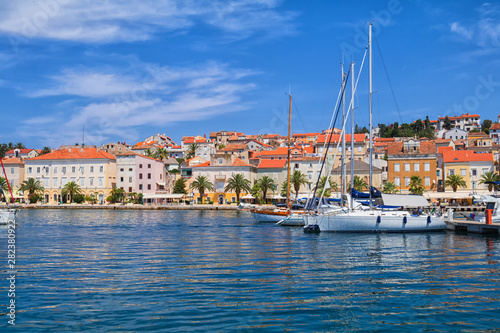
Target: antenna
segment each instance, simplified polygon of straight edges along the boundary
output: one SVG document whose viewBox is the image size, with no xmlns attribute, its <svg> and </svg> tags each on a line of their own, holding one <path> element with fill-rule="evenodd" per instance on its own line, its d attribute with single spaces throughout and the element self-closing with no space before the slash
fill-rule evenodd
<svg viewBox="0 0 500 333">
<path fill-rule="evenodd" d="M 84 144 L 85 132 L 84 133 L 85 129 L 85 125 L 83 125 L 82 134 L 82 146 L 86 145 Z"/>
</svg>

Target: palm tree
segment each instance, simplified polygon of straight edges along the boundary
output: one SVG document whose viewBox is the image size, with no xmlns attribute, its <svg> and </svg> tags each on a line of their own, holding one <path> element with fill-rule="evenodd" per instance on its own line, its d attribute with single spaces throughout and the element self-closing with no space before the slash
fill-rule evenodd
<svg viewBox="0 0 500 333">
<path fill-rule="evenodd" d="M 153 157 L 153 158 L 155 157 L 155 153 L 149 148 L 148 148 L 144 151 L 144 155 L 148 157 Z"/>
<path fill-rule="evenodd" d="M 241 201 L 240 200 L 240 194 L 243 190 L 247 192 L 247 193 L 251 191 L 251 182 L 247 179 L 245 178 L 243 174 L 234 174 L 227 180 L 227 184 L 225 188 L 224 189 L 225 192 L 234 191 L 236 194 L 237 198 L 237 202 Z"/>
<path fill-rule="evenodd" d="M 121 188 L 115 186 L 111 191 L 110 193 L 111 199 L 114 202 L 122 202 L 125 197 L 125 190 Z"/>
<path fill-rule="evenodd" d="M 460 187 L 464 188 L 467 186 L 466 183 L 461 175 L 448 175 L 446 180 L 445 182 L 445 186 L 449 186 L 452 187 L 454 193 L 455 192 L 456 192 L 458 187 Z"/>
<path fill-rule="evenodd" d="M 424 191 L 424 187 L 422 185 L 422 180 L 420 176 L 418 175 L 412 175 L 410 179 L 409 188 L 410 193 L 418 195 L 422 195 Z"/>
<path fill-rule="evenodd" d="M 76 194 L 80 194 L 81 192 L 79 185 L 74 182 L 68 182 L 70 183 L 65 184 L 62 190 L 62 194 L 63 196 L 68 195 L 71 203 L 74 195 Z"/>
<path fill-rule="evenodd" d="M 199 191 L 201 200 L 201 203 L 203 203 L 203 198 L 205 190 L 213 190 L 213 185 L 206 176 L 202 176 L 200 175 L 191 183 L 190 187 Z"/>
<path fill-rule="evenodd" d="M 481 177 L 479 184 L 483 184 L 487 183 L 488 185 L 488 190 L 491 192 L 493 189 L 495 184 L 493 183 L 500 180 L 500 176 L 496 173 L 492 171 L 488 171 L 490 172 L 485 172 Z"/>
<path fill-rule="evenodd" d="M 157 150 L 155 155 L 156 155 L 157 158 L 163 161 L 165 159 L 169 157 L 169 153 L 167 149 L 163 147 Z"/>
<path fill-rule="evenodd" d="M 196 149 L 198 148 L 198 144 L 194 143 L 193 143 L 189 145 L 188 150 L 187 159 L 189 159 L 195 156 Z"/>
<path fill-rule="evenodd" d="M 395 183 L 389 181 L 385 183 L 383 188 L 382 191 L 384 193 L 391 194 L 395 194 L 397 191 L 397 185 L 396 187 Z"/>
<path fill-rule="evenodd" d="M 261 195 L 261 191 L 259 186 L 256 182 L 252 188 L 251 191 L 252 196 L 253 196 L 257 199 L 259 199 Z"/>
<path fill-rule="evenodd" d="M 284 180 L 281 185 L 280 191 L 280 195 L 283 195 L 281 196 L 286 197 L 288 188 L 288 185 L 287 180 Z"/>
<path fill-rule="evenodd" d="M 0 185 L 3 191 L 7 191 L 8 189 L 8 185 L 6 179 L 4 177 L 0 177 Z"/>
<path fill-rule="evenodd" d="M 263 176 L 262 178 L 258 179 L 256 183 L 259 187 L 262 193 L 262 197 L 265 203 L 267 191 L 270 189 L 273 189 L 275 186 L 274 180 L 268 176 Z"/>
<path fill-rule="evenodd" d="M 23 143 L 19 142 L 14 146 L 14 149 L 26 149 L 25 145 Z"/>
<path fill-rule="evenodd" d="M 321 196 L 322 192 L 324 197 L 330 197 L 331 193 L 331 190 L 337 191 L 338 190 L 338 186 L 336 182 L 334 182 L 332 177 L 330 177 L 327 185 L 327 176 L 322 176 L 324 177 L 321 177 L 319 182 L 318 184 L 316 196 Z M 323 189 L 325 189 L 325 190 L 323 194 Z M 326 190 L 325 188 L 326 185 Z"/>
<path fill-rule="evenodd" d="M 40 181 L 33 178 L 28 178 L 28 180 L 24 181 L 20 186 L 19 190 L 23 192 L 27 191 L 30 194 L 35 194 L 43 191 L 43 187 Z"/>
<path fill-rule="evenodd" d="M 362 191 L 364 189 L 368 188 L 368 185 L 364 179 L 358 176 L 354 176 L 353 182 L 354 186 L 354 189 L 358 191 Z"/>
<path fill-rule="evenodd" d="M 298 193 L 302 185 L 310 183 L 309 182 L 308 177 L 300 171 L 299 170 L 295 170 L 291 176 L 290 179 L 290 185 L 294 187 L 292 188 L 295 190 L 295 194 L 296 200 L 298 197 Z"/>
</svg>

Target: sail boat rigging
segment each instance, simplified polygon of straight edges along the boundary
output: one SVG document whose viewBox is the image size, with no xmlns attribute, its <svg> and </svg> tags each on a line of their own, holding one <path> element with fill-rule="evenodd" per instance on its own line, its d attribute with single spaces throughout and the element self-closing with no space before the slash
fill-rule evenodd
<svg viewBox="0 0 500 333">
<path fill-rule="evenodd" d="M 372 157 L 373 145 L 372 140 L 373 136 L 372 123 L 372 104 L 371 100 L 372 90 L 372 62 L 371 49 L 372 23 L 370 23 L 369 28 L 368 48 L 369 56 L 369 88 L 370 138 L 369 146 L 370 162 L 370 190 L 369 199 L 370 205 L 368 209 L 356 209 L 351 205 L 348 210 L 330 210 L 320 211 L 316 206 L 308 212 L 310 213 L 304 215 L 305 225 L 304 232 L 313 232 L 329 231 L 338 232 L 411 232 L 434 231 L 442 230 L 446 229 L 446 225 L 440 216 L 433 214 L 425 214 L 413 215 L 403 209 L 395 209 L 387 210 L 374 208 L 372 201 L 371 189 L 372 187 Z M 429 205 L 426 199 L 422 196 L 412 196 L 411 200 L 413 204 L 423 207 Z M 351 187 L 353 187 L 353 173 L 351 170 Z M 345 121 L 342 130 L 345 131 Z M 351 169 L 353 165 L 353 161 L 351 158 Z M 393 197 L 398 195 L 385 195 Z M 350 137 L 352 142 L 353 136 Z"/>
</svg>

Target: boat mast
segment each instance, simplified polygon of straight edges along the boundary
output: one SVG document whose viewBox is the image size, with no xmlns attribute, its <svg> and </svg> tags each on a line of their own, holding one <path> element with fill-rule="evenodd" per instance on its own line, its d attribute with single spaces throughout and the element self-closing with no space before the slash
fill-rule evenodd
<svg viewBox="0 0 500 333">
<path fill-rule="evenodd" d="M 354 186 L 354 180 L 353 182 L 354 176 L 354 131 L 355 127 L 354 120 L 354 75 L 351 79 L 351 92 L 352 96 L 351 115 L 351 171 L 350 169 L 351 174 L 350 179 L 351 177 L 351 187 L 350 202 L 350 206 L 351 210 L 353 208 L 353 204 L 352 189 Z M 351 65 L 351 70 L 350 68 L 351 73 L 354 73 L 354 62 L 351 62 L 350 67 Z"/>
<path fill-rule="evenodd" d="M 289 114 L 288 135 L 288 146 L 287 159 L 288 163 L 287 172 L 287 209 L 291 210 L 290 197 L 290 172 L 291 154 L 291 150 L 290 152 L 291 146 L 291 117 L 292 97 L 292 96 L 289 90 L 289 92 Z"/>
<path fill-rule="evenodd" d="M 345 142 L 346 138 L 345 134 L 346 130 L 342 131 L 342 144 L 341 167 L 341 192 L 340 190 L 341 195 L 340 199 L 341 207 L 343 207 L 344 206 L 343 195 L 346 191 L 346 178 L 345 161 L 346 157 L 345 150 L 346 146 Z M 342 113 L 343 117 L 342 118 L 342 125 L 343 123 L 344 125 L 346 116 L 345 111 L 345 94 L 343 94 L 342 105 L 343 106 Z M 346 77 L 344 73 L 343 66 L 343 64 L 341 64 L 342 82 L 342 86 L 344 87 L 346 83 L 345 78 Z"/>
<path fill-rule="evenodd" d="M 373 207 L 371 190 L 373 181 L 372 178 L 372 162 L 373 164 L 372 158 L 373 142 L 372 109 L 372 22 L 370 22 L 369 29 L 369 206 L 371 210 Z"/>
</svg>

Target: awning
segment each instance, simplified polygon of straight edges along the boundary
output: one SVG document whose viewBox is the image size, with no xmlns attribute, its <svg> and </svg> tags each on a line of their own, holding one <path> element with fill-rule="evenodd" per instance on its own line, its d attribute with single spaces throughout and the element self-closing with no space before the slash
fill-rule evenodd
<svg viewBox="0 0 500 333">
<path fill-rule="evenodd" d="M 166 185 L 166 184 L 161 182 L 157 182 L 157 185 L 165 187 Z"/>
<path fill-rule="evenodd" d="M 426 198 L 422 196 L 416 195 L 410 195 L 390 194 L 386 194 L 382 193 L 383 204 L 389 206 L 415 207 L 428 207 L 430 206 Z"/>
<path fill-rule="evenodd" d="M 286 199 L 286 197 L 284 197 L 278 194 L 279 195 L 272 196 L 271 199 L 278 199 L 278 200 L 282 199 Z"/>
<path fill-rule="evenodd" d="M 245 196 L 240 198 L 243 199 L 255 199 L 255 197 L 250 194 L 248 194 Z"/>
<path fill-rule="evenodd" d="M 149 193 L 143 195 L 144 200 L 145 199 L 182 199 L 187 196 L 183 195 L 185 194 L 147 194 Z"/>
</svg>

